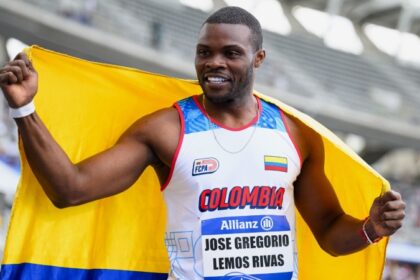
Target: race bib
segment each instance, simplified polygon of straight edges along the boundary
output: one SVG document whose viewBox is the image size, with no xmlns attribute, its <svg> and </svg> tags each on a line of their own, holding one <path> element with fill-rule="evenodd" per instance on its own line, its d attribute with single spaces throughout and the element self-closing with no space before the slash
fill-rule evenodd
<svg viewBox="0 0 420 280">
<path fill-rule="evenodd" d="M 285 216 L 271 215 L 259 215 L 255 216 L 246 216 L 215 218 L 202 221 L 202 247 L 204 279 L 214 280 L 219 279 L 227 279 L 231 280 L 238 279 L 291 280 L 293 272 L 293 247 L 290 228 L 289 224 Z"/>
</svg>

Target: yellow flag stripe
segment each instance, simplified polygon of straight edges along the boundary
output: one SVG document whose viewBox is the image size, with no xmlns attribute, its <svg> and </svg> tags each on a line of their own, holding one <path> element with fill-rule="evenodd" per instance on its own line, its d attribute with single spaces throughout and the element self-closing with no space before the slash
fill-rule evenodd
<svg viewBox="0 0 420 280">
<path fill-rule="evenodd" d="M 287 157 L 270 156 L 264 156 L 264 161 L 267 162 L 281 163 L 286 164 L 288 163 L 288 161 Z"/>
</svg>

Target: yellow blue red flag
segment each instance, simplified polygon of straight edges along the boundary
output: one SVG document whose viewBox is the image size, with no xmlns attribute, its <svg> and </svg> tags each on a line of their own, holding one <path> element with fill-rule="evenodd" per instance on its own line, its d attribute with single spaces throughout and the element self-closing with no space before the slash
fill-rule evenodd
<svg viewBox="0 0 420 280">
<path fill-rule="evenodd" d="M 152 169 L 148 169 L 132 187 L 123 193 L 80 206 L 63 209 L 56 209 L 46 196 L 30 169 L 21 146 L 22 174 L 14 202 L 2 266 L 0 279 L 31 279 L 35 280 L 56 279 L 166 279 L 169 264 L 164 244 L 165 209 L 158 181 Z M 55 139 L 63 148 L 74 163 L 82 160 L 113 145 L 124 130 L 140 117 L 163 107 L 171 106 L 176 100 L 200 93 L 201 89 L 196 82 L 172 78 L 123 67 L 90 62 L 32 46 L 27 52 L 39 74 L 39 89 L 35 101 L 37 111 Z M 361 219 L 367 216 L 371 204 L 375 197 L 389 188 L 388 183 L 365 163 L 328 130 L 309 117 L 286 105 L 264 95 L 259 96 L 280 106 L 286 114 L 298 118 L 322 135 L 326 155 L 325 172 L 332 183 L 342 206 L 347 213 Z M 359 253 L 343 257 L 333 258 L 321 250 L 306 225 L 299 216 L 297 227 L 299 259 L 299 279 L 380 279 L 383 268 L 387 238 Z M 287 169 L 287 158 L 266 158 L 266 168 Z"/>
</svg>

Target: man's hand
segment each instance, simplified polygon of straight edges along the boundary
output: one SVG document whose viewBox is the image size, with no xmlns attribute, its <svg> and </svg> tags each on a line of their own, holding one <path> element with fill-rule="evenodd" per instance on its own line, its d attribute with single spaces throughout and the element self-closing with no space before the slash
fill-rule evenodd
<svg viewBox="0 0 420 280">
<path fill-rule="evenodd" d="M 10 62 L 0 69 L 0 86 L 4 93 L 4 95 L 10 107 L 15 108 L 21 107 L 29 103 L 33 98 L 37 91 L 38 83 L 38 77 L 36 72 L 32 65 L 32 64 L 24 53 L 19 53 L 14 60 Z"/>
<path fill-rule="evenodd" d="M 393 235 L 402 225 L 403 220 L 405 216 L 405 210 L 404 212 L 406 206 L 399 193 L 394 191 L 390 191 L 375 199 L 370 210 L 369 220 L 366 225 L 366 230 L 369 237 L 372 240 L 385 236 Z"/>
</svg>

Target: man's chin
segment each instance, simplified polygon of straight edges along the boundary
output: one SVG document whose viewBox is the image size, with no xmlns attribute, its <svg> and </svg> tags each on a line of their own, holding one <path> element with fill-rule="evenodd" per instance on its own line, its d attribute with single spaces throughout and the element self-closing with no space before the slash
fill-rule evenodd
<svg viewBox="0 0 420 280">
<path fill-rule="evenodd" d="M 212 92 L 204 91 L 204 96 L 205 94 L 206 99 L 215 104 L 217 104 L 226 103 L 231 101 L 234 99 L 231 93 L 222 93 L 220 92 L 216 93 Z"/>
</svg>

